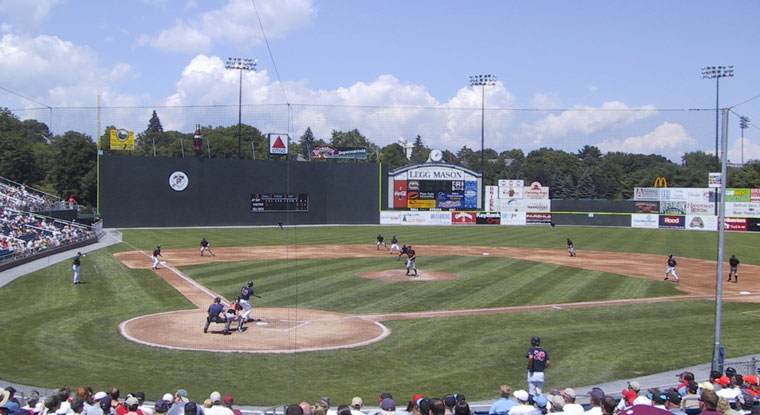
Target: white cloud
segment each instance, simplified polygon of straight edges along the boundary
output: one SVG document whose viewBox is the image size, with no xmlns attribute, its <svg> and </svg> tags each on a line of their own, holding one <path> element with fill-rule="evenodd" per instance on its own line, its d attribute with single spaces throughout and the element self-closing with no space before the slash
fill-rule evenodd
<svg viewBox="0 0 760 415">
<path fill-rule="evenodd" d="M 531 99 L 530 103 L 533 108 L 544 109 L 561 108 L 561 104 L 559 99 L 557 98 L 556 94 L 546 94 L 538 93 Z"/>
<path fill-rule="evenodd" d="M 604 140 L 598 144 L 598 148 L 604 153 L 618 151 L 633 153 L 653 154 L 653 153 L 666 155 L 672 159 L 676 159 L 687 150 L 692 152 L 696 147 L 696 141 L 688 133 L 682 124 L 666 122 L 657 127 L 652 131 L 644 135 L 628 137 L 620 140 Z"/>
<path fill-rule="evenodd" d="M 732 141 L 729 141 L 729 145 L 727 159 L 732 163 L 741 163 L 742 159 L 742 152 L 743 154 L 743 159 L 745 163 L 755 160 L 760 160 L 760 144 L 756 141 L 753 142 L 749 137 L 745 135 L 743 149 L 742 146 L 742 138 L 739 137 Z M 713 151 L 710 153 L 714 153 L 714 149 Z"/>
<path fill-rule="evenodd" d="M 52 10 L 56 5 L 64 2 L 66 0 L 0 0 L 0 14 L 4 14 L 10 22 L 9 26 L 4 26 L 3 31 L 10 31 L 11 26 L 18 32 L 23 33 L 34 32 L 38 31 L 42 23 L 46 22 L 49 18 Z"/>
<path fill-rule="evenodd" d="M 230 44 L 246 50 L 252 46 L 261 42 L 263 38 L 253 4 L 248 0 L 231 0 L 220 9 L 203 12 L 189 20 L 177 20 L 173 26 L 155 35 L 143 35 L 136 41 L 138 46 L 148 45 L 164 51 L 184 53 L 199 53 L 208 52 L 214 43 Z M 309 23 L 316 14 L 316 10 L 312 5 L 310 0 L 260 0 L 256 4 L 267 35 L 272 38 L 280 37 Z M 192 8 L 192 2 L 186 5 Z"/>
</svg>

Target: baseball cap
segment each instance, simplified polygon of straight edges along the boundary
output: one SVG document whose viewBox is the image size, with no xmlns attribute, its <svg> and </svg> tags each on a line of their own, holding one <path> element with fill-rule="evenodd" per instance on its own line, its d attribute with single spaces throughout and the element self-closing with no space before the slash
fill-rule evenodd
<svg viewBox="0 0 760 415">
<path fill-rule="evenodd" d="M 162 400 L 169 402 L 173 402 L 172 401 L 174 397 L 169 393 L 166 393 L 162 396 Z"/>
<path fill-rule="evenodd" d="M 521 401 L 527 402 L 529 399 L 529 395 L 527 391 L 521 389 L 514 392 L 513 391 L 513 396 L 517 399 Z"/>
<path fill-rule="evenodd" d="M 100 391 L 96 393 L 95 394 L 93 397 L 94 400 L 98 401 L 106 397 L 107 395 L 104 391 Z"/>
<path fill-rule="evenodd" d="M 759 383 L 759 381 L 758 376 L 752 375 L 748 375 L 743 377 L 743 380 L 748 383 L 752 385 L 758 385 Z"/>
<path fill-rule="evenodd" d="M 564 406 L 565 404 L 564 399 L 559 395 L 550 394 L 548 397 L 548 400 L 551 404 L 553 410 L 554 408 L 554 412 L 560 412 Z"/>
<path fill-rule="evenodd" d="M 456 404 L 456 398 L 453 396 L 455 395 L 446 395 L 444 398 L 444 405 L 447 407 L 454 407 Z"/>
<path fill-rule="evenodd" d="M 378 399 L 378 402 L 380 402 L 384 399 L 388 398 L 393 399 L 391 394 L 389 393 L 382 393 Z"/>
<path fill-rule="evenodd" d="M 727 367 L 725 370 L 725 375 L 730 377 L 731 376 L 735 375 L 737 373 L 735 368 L 731 367 Z"/>
<path fill-rule="evenodd" d="M 533 402 L 540 408 L 545 408 L 547 404 L 547 398 L 542 395 L 537 395 L 533 396 Z"/>
<path fill-rule="evenodd" d="M 135 397 L 133 396 L 131 396 L 127 398 L 125 402 L 127 406 L 139 405 L 139 400 Z"/>
<path fill-rule="evenodd" d="M 637 381 L 631 381 L 627 383 L 631 389 L 635 391 L 640 391 L 641 388 L 639 382 Z"/>
<path fill-rule="evenodd" d="M 714 390 L 714 386 L 711 382 L 707 381 L 701 383 L 699 383 L 698 386 L 702 391 L 707 390 L 715 391 Z"/>
<path fill-rule="evenodd" d="M 156 402 L 154 408 L 155 406 L 155 411 L 159 413 L 164 413 L 168 412 L 169 406 L 169 402 L 163 399 Z"/>
<path fill-rule="evenodd" d="M 232 404 L 234 403 L 234 399 L 232 395 L 225 395 L 223 399 L 223 402 L 226 404 Z"/>
<path fill-rule="evenodd" d="M 362 407 L 363 405 L 363 401 L 361 397 L 353 397 L 351 403 L 351 407 L 358 409 Z"/>
<path fill-rule="evenodd" d="M 415 394 L 412 399 L 412 402 L 416 403 L 421 399 L 425 397 L 421 394 Z"/>
<path fill-rule="evenodd" d="M 381 410 L 386 411 L 395 411 L 396 407 L 395 401 L 393 399 L 389 398 L 385 398 L 381 401 L 380 406 Z"/>
<path fill-rule="evenodd" d="M 221 396 L 220 392 L 216 391 L 215 391 L 210 394 L 209 398 L 213 404 L 214 403 L 221 402 Z"/>
<path fill-rule="evenodd" d="M 145 399 L 145 393 L 143 392 L 137 392 L 136 391 L 135 396 L 139 401 L 144 401 Z"/>
<path fill-rule="evenodd" d="M 590 395 L 592 399 L 601 400 L 605 395 L 602 389 L 598 387 L 595 387 L 591 390 Z"/>
<path fill-rule="evenodd" d="M 673 388 L 669 388 L 671 389 L 666 390 L 664 394 L 667 400 L 677 405 L 680 405 L 682 398 L 679 392 Z"/>
<path fill-rule="evenodd" d="M 716 378 L 716 382 L 723 386 L 727 386 L 731 384 L 731 380 L 726 376 L 724 375 L 717 379 Z"/>
<path fill-rule="evenodd" d="M 576 392 L 574 389 L 570 388 L 567 388 L 560 392 L 563 396 L 567 396 L 572 399 L 575 399 L 577 396 Z"/>
</svg>

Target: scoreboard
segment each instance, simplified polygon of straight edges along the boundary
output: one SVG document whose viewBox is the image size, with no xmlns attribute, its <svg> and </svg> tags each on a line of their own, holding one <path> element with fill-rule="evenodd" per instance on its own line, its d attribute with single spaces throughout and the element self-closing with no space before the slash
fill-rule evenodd
<svg viewBox="0 0 760 415">
<path fill-rule="evenodd" d="M 251 195 L 251 212 L 308 212 L 308 194 L 266 193 L 255 193 Z"/>
</svg>

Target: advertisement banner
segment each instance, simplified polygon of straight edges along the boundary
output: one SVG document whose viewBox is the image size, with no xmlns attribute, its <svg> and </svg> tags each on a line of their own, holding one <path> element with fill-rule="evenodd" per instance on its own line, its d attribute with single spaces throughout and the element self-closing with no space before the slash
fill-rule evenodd
<svg viewBox="0 0 760 415">
<path fill-rule="evenodd" d="M 751 190 L 750 201 L 753 202 L 760 202 L 760 188 L 752 188 Z"/>
<path fill-rule="evenodd" d="M 657 229 L 659 224 L 659 215 L 655 214 L 631 214 L 631 227 L 638 228 Z"/>
<path fill-rule="evenodd" d="M 407 201 L 407 208 L 430 209 L 436 208 L 436 201 L 429 199 L 421 199 L 411 200 L 411 199 Z"/>
<path fill-rule="evenodd" d="M 726 217 L 724 229 L 730 231 L 747 231 L 748 227 L 746 218 L 732 218 Z"/>
<path fill-rule="evenodd" d="M 135 138 L 134 131 L 130 131 L 123 129 L 109 129 L 110 146 L 110 150 L 135 150 Z"/>
<path fill-rule="evenodd" d="M 718 172 L 709 172 L 708 175 L 708 187 L 713 188 L 720 188 L 722 185 L 722 173 Z"/>
<path fill-rule="evenodd" d="M 464 209 L 463 197 L 443 197 L 436 199 L 437 208 L 450 210 L 453 209 Z"/>
<path fill-rule="evenodd" d="M 747 231 L 754 232 L 760 232 L 760 219 L 758 218 L 748 218 L 747 221 Z"/>
<path fill-rule="evenodd" d="M 498 212 L 478 212 L 476 216 L 476 224 L 499 225 L 501 222 L 501 214 Z"/>
<path fill-rule="evenodd" d="M 684 195 L 685 201 L 690 202 L 701 203 L 710 202 L 714 202 L 715 198 L 715 193 L 714 189 L 704 188 L 684 188 Z"/>
<path fill-rule="evenodd" d="M 521 211 L 532 212 L 551 212 L 551 199 L 524 199 L 521 201 L 522 207 Z"/>
<path fill-rule="evenodd" d="M 277 134 L 269 133 L 269 154 L 288 155 L 288 150 L 289 140 L 287 134 Z"/>
<path fill-rule="evenodd" d="M 505 180 L 502 179 L 498 180 L 498 187 L 524 187 L 524 180 Z"/>
<path fill-rule="evenodd" d="M 751 189 L 747 188 L 726 188 L 725 202 L 751 202 Z"/>
<path fill-rule="evenodd" d="M 477 181 L 466 181 L 464 189 L 464 209 L 478 209 L 478 185 Z"/>
<path fill-rule="evenodd" d="M 552 217 L 551 213 L 526 213 L 526 225 L 549 224 L 552 222 Z"/>
<path fill-rule="evenodd" d="M 685 216 L 660 215 L 659 218 L 659 228 L 664 229 L 685 229 Z"/>
<path fill-rule="evenodd" d="M 530 186 L 524 188 L 523 193 L 523 198 L 528 199 L 549 199 L 549 187 L 544 187 L 538 182 L 532 182 Z"/>
<path fill-rule="evenodd" d="M 660 201 L 660 188 L 652 188 L 634 187 L 634 201 Z"/>
<path fill-rule="evenodd" d="M 484 208 L 489 211 L 499 211 L 500 207 L 498 195 L 498 186 L 485 186 L 485 199 Z"/>
<path fill-rule="evenodd" d="M 523 199 L 523 187 L 511 186 L 499 186 L 499 198 L 504 199 L 513 199 L 511 198 L 519 199 Z"/>
<path fill-rule="evenodd" d="M 717 216 L 711 215 L 686 215 L 686 229 L 690 230 L 709 231 L 718 231 L 718 223 Z"/>
<path fill-rule="evenodd" d="M 431 212 L 425 211 L 423 212 L 381 212 L 381 224 L 421 225 L 451 225 L 451 217 L 450 212 Z"/>
<path fill-rule="evenodd" d="M 325 146 L 318 146 L 311 149 L 310 156 L 313 159 L 352 159 L 367 160 L 367 150 L 363 148 L 341 147 Z"/>
<path fill-rule="evenodd" d="M 715 204 L 710 202 L 687 202 L 686 211 L 687 215 L 688 214 L 715 215 Z"/>
<path fill-rule="evenodd" d="M 393 185 L 394 189 L 393 197 L 394 203 L 393 208 L 407 208 L 407 180 L 395 180 Z"/>
<path fill-rule="evenodd" d="M 501 219 L 500 224 L 503 225 L 519 226 L 526 225 L 526 212 L 501 212 Z"/>
<path fill-rule="evenodd" d="M 726 202 L 725 213 L 726 216 L 744 217 L 760 217 L 760 202 Z"/>
<path fill-rule="evenodd" d="M 386 211 L 380 211 L 380 225 L 398 225 L 402 224 L 401 218 L 403 213 L 402 212 Z"/>
<path fill-rule="evenodd" d="M 653 201 L 638 201 L 634 203 L 634 211 L 637 213 L 660 213 L 659 202 Z"/>
<path fill-rule="evenodd" d="M 683 201 L 660 201 L 660 213 L 667 214 L 682 215 L 687 213 L 687 202 Z"/>
<path fill-rule="evenodd" d="M 457 212 L 451 212 L 451 223 L 455 225 L 474 225 L 476 222 L 476 212 L 459 211 Z"/>
</svg>

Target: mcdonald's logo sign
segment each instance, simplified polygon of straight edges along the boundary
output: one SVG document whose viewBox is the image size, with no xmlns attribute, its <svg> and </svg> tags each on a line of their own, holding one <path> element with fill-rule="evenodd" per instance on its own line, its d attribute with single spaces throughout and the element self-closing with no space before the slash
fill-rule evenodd
<svg viewBox="0 0 760 415">
<path fill-rule="evenodd" d="M 660 187 L 667 188 L 668 186 L 667 179 L 664 177 L 657 177 L 654 182 L 654 186 L 652 186 L 656 188 Z"/>
</svg>

